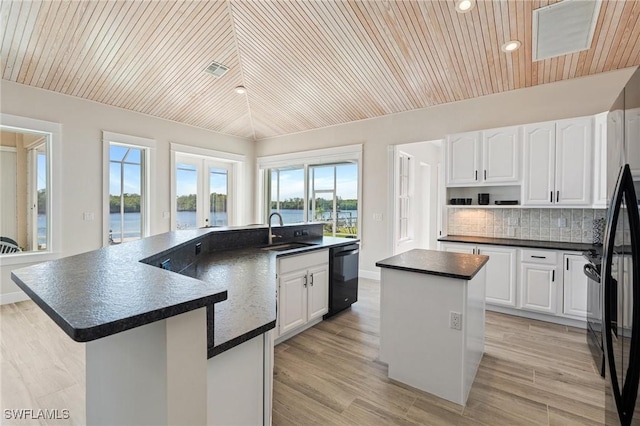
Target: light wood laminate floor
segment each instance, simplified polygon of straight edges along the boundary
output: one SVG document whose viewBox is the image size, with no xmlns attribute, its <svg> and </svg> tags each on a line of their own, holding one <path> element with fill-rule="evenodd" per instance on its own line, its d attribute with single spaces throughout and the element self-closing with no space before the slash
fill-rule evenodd
<svg viewBox="0 0 640 426">
<path fill-rule="evenodd" d="M 273 416 L 273 425 L 527 425 L 597 425 L 603 423 L 604 382 L 594 371 L 583 330 L 488 312 L 484 356 L 466 406 L 462 407 L 388 379 L 385 365 L 377 362 L 379 334 L 379 283 L 361 278 L 359 302 L 349 310 L 308 330 L 276 347 Z M 0 390 L 1 424 L 85 424 L 84 397 L 84 345 L 73 342 L 31 301 L 0 306 Z M 5 419 L 5 409 L 68 409 L 71 417 L 66 420 L 42 421 L 13 421 Z"/>
</svg>

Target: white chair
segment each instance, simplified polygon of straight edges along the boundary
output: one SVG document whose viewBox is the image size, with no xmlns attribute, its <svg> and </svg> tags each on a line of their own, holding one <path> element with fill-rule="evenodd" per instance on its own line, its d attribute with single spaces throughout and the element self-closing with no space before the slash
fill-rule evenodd
<svg viewBox="0 0 640 426">
<path fill-rule="evenodd" d="M 9 238 L 5 237 L 0 237 L 0 254 L 7 254 L 14 253 L 22 251 L 18 245 L 17 242 Z"/>
</svg>

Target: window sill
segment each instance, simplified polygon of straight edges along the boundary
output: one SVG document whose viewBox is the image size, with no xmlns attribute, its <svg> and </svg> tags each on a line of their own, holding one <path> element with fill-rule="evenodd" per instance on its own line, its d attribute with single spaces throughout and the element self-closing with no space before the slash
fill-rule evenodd
<svg viewBox="0 0 640 426">
<path fill-rule="evenodd" d="M 56 259 L 60 256 L 54 252 L 48 251 L 43 251 L 41 252 L 23 252 L 10 254 L 6 254 L 0 255 L 0 267 L 6 266 L 38 263 L 52 260 Z"/>
</svg>

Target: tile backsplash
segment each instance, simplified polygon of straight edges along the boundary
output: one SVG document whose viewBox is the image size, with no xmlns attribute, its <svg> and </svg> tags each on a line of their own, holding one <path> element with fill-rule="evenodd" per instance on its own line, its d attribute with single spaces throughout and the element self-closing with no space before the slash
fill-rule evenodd
<svg viewBox="0 0 640 426">
<path fill-rule="evenodd" d="M 529 209 L 519 208 L 515 209 L 504 208 L 500 209 L 448 208 L 448 235 L 480 236 L 502 238 L 528 239 L 533 240 L 593 243 L 593 219 L 604 219 L 607 211 L 603 209 L 555 209 L 533 208 Z M 559 219 L 563 219 L 567 226 L 558 226 L 564 222 Z M 509 228 L 513 228 L 511 236 Z"/>
</svg>

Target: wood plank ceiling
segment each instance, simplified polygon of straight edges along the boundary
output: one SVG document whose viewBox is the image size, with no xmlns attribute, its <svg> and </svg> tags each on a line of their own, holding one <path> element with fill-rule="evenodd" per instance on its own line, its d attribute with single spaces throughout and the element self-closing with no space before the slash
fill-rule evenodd
<svg viewBox="0 0 640 426">
<path fill-rule="evenodd" d="M 0 67 L 3 79 L 255 140 L 394 113 L 633 66 L 640 65 L 640 1 L 603 1 L 590 50 L 540 61 L 532 62 L 532 11 L 558 0 L 520 0 L 480 1 L 469 14 L 456 14 L 453 1 L 243 1 L 121 1 L 22 1 L 2 0 L 0 7 Z M 229 67 L 228 73 L 218 79 L 202 71 L 214 60 Z M 523 48 L 507 55 L 499 47 L 510 39 L 520 39 Z M 233 89 L 242 84 L 248 92 L 239 96 Z"/>
</svg>

